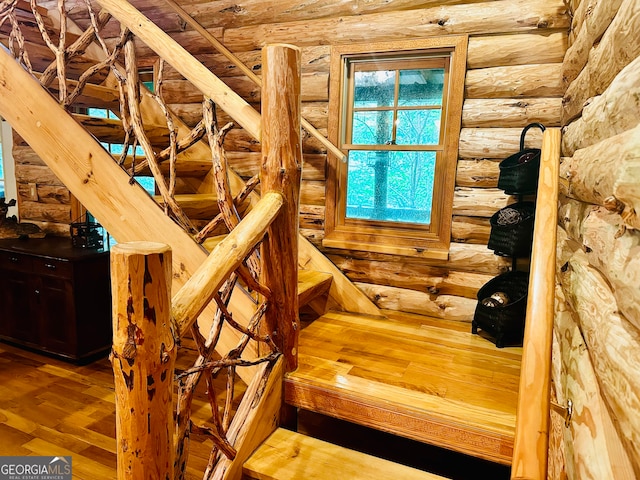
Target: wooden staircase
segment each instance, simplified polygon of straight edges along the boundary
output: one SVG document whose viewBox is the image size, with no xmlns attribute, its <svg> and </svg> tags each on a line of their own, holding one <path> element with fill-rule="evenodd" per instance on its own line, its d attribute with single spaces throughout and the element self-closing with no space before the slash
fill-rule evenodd
<svg viewBox="0 0 640 480">
<path fill-rule="evenodd" d="M 300 332 L 298 369 L 285 375 L 284 401 L 290 405 L 506 465 L 512 460 L 520 349 L 497 350 L 459 324 L 382 312 L 303 236 L 299 238 L 298 300 L 301 307 L 308 305 L 321 316 Z M 163 241 L 173 248 L 174 292 L 182 287 L 224 237 L 218 234 L 199 245 L 153 204 L 154 199 L 129 182 L 129 177 L 94 140 L 121 144 L 125 134 L 120 121 L 66 115 L 45 91 L 3 51 L 0 55 L 0 77 L 11 79 L 0 93 L 0 112 L 41 156 L 59 178 L 120 242 L 139 240 Z M 339 475 L 345 478 L 378 478 L 435 479 L 440 477 L 362 454 L 278 428 L 244 466 L 244 478 L 264 479 L 327 478 Z M 198 142 L 193 149 L 179 156 L 175 169 L 184 181 L 174 200 L 196 225 L 218 215 L 217 196 L 212 193 L 211 152 L 205 142 Z M 166 148 L 169 136 L 157 104 L 143 95 L 142 108 L 147 135 L 156 149 Z M 118 94 L 113 78 L 107 77 L 101 85 L 89 85 L 80 101 L 83 107 L 114 108 Z M 247 322 L 252 297 L 237 294 L 231 307 L 235 318 Z M 229 171 L 230 186 L 235 195 L 245 186 L 239 176 Z M 237 333 L 224 331 L 222 345 L 232 347 L 238 341 Z M 240 214 L 250 210 L 259 198 L 253 193 L 239 209 Z M 205 84 L 213 77 L 198 70 L 197 84 Z M 179 50 L 163 37 L 162 44 L 171 54 Z M 57 119 L 46 124 L 40 120 L 41 111 Z M 189 129 L 176 118 L 180 136 L 186 135 Z M 213 318 L 214 308 L 208 306 L 202 318 Z M 136 16 L 128 19 L 134 32 Z M 61 149 L 51 149 L 51 143 L 62 145 Z M 206 319 L 200 328 L 209 329 Z"/>
<path fill-rule="evenodd" d="M 287 374 L 285 380 L 285 402 L 294 406 L 422 442 L 444 447 L 472 456 L 508 465 L 512 457 L 521 352 L 519 348 L 496 349 L 492 344 L 477 336 L 472 336 L 463 324 L 387 311 L 387 318 L 374 318 L 342 312 L 329 312 L 302 330 L 299 345 L 300 352 L 298 369 Z"/>
<path fill-rule="evenodd" d="M 406 480 L 435 480 L 445 478 L 439 476 L 345 448 L 294 432 L 279 428 L 267 439 L 243 466 L 243 478 L 247 480 L 287 480 L 343 478 L 353 480 L 399 479 Z"/>
</svg>

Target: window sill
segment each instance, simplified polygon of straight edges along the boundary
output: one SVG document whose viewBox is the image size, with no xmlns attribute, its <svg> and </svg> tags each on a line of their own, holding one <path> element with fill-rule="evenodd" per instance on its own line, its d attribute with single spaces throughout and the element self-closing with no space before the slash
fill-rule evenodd
<svg viewBox="0 0 640 480">
<path fill-rule="evenodd" d="M 367 243 L 339 238 L 325 238 L 322 242 L 323 247 L 351 250 L 365 251 L 375 253 L 387 254 L 447 261 L 449 257 L 449 252 L 447 248 L 435 247 L 416 247 L 375 243 Z"/>
</svg>

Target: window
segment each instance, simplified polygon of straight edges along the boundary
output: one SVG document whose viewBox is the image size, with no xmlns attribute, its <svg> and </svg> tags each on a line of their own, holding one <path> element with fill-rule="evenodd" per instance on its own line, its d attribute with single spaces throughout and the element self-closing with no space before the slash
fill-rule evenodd
<svg viewBox="0 0 640 480">
<path fill-rule="evenodd" d="M 120 118 L 110 110 L 101 108 L 88 108 L 86 111 L 89 116 L 97 118 L 114 119 Z M 136 176 L 135 179 L 150 195 L 155 195 L 155 182 L 153 176 Z M 101 142 L 105 149 L 114 155 L 122 155 L 124 144 L 115 143 Z M 128 151 L 128 155 L 132 155 L 135 154 L 139 158 L 144 158 L 145 156 L 144 152 L 141 146 L 136 146 L 135 151 L 131 145 Z"/>
<path fill-rule="evenodd" d="M 5 179 L 4 168 L 4 163 L 1 146 L 1 135 L 0 137 L 0 198 L 5 198 L 5 182 L 4 177 Z"/>
<path fill-rule="evenodd" d="M 446 258 L 450 239 L 451 216 L 465 73 L 467 36 L 455 36 L 404 42 L 400 45 L 390 43 L 358 46 L 339 46 L 332 49 L 329 130 L 330 139 L 348 155 L 346 163 L 331 157 L 327 187 L 327 202 L 325 246 L 440 258 Z"/>
<path fill-rule="evenodd" d="M 12 153 L 13 141 L 12 142 L 13 135 L 11 127 L 5 120 L 0 119 L 1 123 L 0 138 L 0 198 L 4 197 L 7 203 L 12 199 L 17 200 L 17 191 L 15 179 L 15 173 L 14 162 Z M 17 215 L 17 207 L 15 206 L 9 209 L 7 216 Z"/>
</svg>

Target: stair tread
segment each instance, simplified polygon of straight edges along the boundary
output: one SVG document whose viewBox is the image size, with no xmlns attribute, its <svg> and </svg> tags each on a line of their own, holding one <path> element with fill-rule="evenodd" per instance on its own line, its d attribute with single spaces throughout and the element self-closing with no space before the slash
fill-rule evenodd
<svg viewBox="0 0 640 480">
<path fill-rule="evenodd" d="M 223 240 L 227 237 L 227 234 L 222 234 L 224 235 L 219 235 L 206 238 L 203 242 L 202 244 L 205 249 L 209 252 L 210 252 Z"/>
<path fill-rule="evenodd" d="M 299 270 L 298 275 L 298 289 L 299 305 L 303 306 L 313 299 L 325 293 L 329 289 L 333 276 L 327 273 L 310 270 Z M 206 238 L 202 244 L 207 251 L 211 252 L 221 241 L 225 239 L 227 235 L 219 235 Z"/>
<path fill-rule="evenodd" d="M 217 201 L 217 195 L 214 193 L 209 193 L 205 194 L 180 194 L 174 195 L 174 199 L 184 212 L 190 219 L 211 220 L 219 213 L 219 209 Z M 162 196 L 158 195 L 154 195 L 154 200 L 159 203 L 162 202 Z"/>
<path fill-rule="evenodd" d="M 346 478 L 353 480 L 404 479 L 405 480 L 436 480 L 445 478 L 439 476 L 329 443 L 291 431 L 279 428 L 259 447 L 244 465 L 243 469 L 244 477 L 259 480 L 300 480 Z"/>
<path fill-rule="evenodd" d="M 178 156 L 176 163 L 176 173 L 181 176 L 190 177 L 195 177 L 199 178 L 204 176 L 211 171 L 211 161 L 194 159 L 192 158 L 186 159 L 180 156 Z M 169 175 L 170 171 L 170 161 L 164 161 L 159 164 L 160 169 L 163 174 Z M 129 169 L 134 161 L 133 155 L 127 155 L 122 168 Z M 135 172 L 137 176 L 151 176 L 152 174 L 150 169 L 148 166 L 140 171 Z M 138 165 L 142 160 L 140 156 L 135 157 L 135 164 Z M 113 154 L 114 161 L 120 161 L 120 155 L 118 154 Z"/>
<path fill-rule="evenodd" d="M 313 299 L 327 292 L 331 284 L 333 278 L 333 274 L 312 270 L 299 270 L 298 275 L 298 289 L 299 305 L 303 306 Z"/>
<path fill-rule="evenodd" d="M 511 463 L 514 435 L 521 348 L 498 349 L 491 343 L 479 336 L 470 334 L 470 325 L 425 317 L 387 312 L 390 318 L 382 319 L 347 313 L 331 312 L 317 319 L 301 331 L 299 341 L 299 365 L 297 370 L 286 375 L 284 400 L 291 405 L 475 456 L 505 464 Z"/>
<path fill-rule="evenodd" d="M 125 135 L 121 120 L 112 118 L 108 119 L 73 113 L 73 117 L 91 133 L 102 142 L 115 143 L 123 143 Z M 159 125 L 145 124 L 144 129 L 147 136 L 152 145 L 157 146 L 165 146 L 169 144 L 169 128 L 165 125 Z"/>
</svg>

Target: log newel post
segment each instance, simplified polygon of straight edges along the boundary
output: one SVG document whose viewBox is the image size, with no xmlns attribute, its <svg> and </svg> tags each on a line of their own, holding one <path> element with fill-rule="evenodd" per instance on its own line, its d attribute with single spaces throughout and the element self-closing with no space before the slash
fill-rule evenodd
<svg viewBox="0 0 640 480">
<path fill-rule="evenodd" d="M 170 319 L 172 269 L 171 252 L 167 245 L 149 242 L 133 242 L 114 246 L 111 253 L 112 302 L 113 310 L 113 343 L 111 359 L 115 380 L 117 460 L 117 480 L 172 479 L 174 458 L 173 435 L 174 430 L 172 389 L 177 348 Z"/>
<path fill-rule="evenodd" d="M 297 351 L 299 324 L 297 286 L 298 262 L 298 217 L 302 158 L 300 77 L 301 67 L 301 57 L 299 48 L 289 45 L 269 45 L 262 50 L 262 134 L 261 189 L 263 194 L 275 191 L 284 194 L 284 204 L 279 216 L 271 225 L 261 248 L 262 280 L 272 290 L 272 298 L 265 317 L 265 333 L 271 335 L 285 357 L 287 371 L 293 371 L 297 365 Z"/>
</svg>

